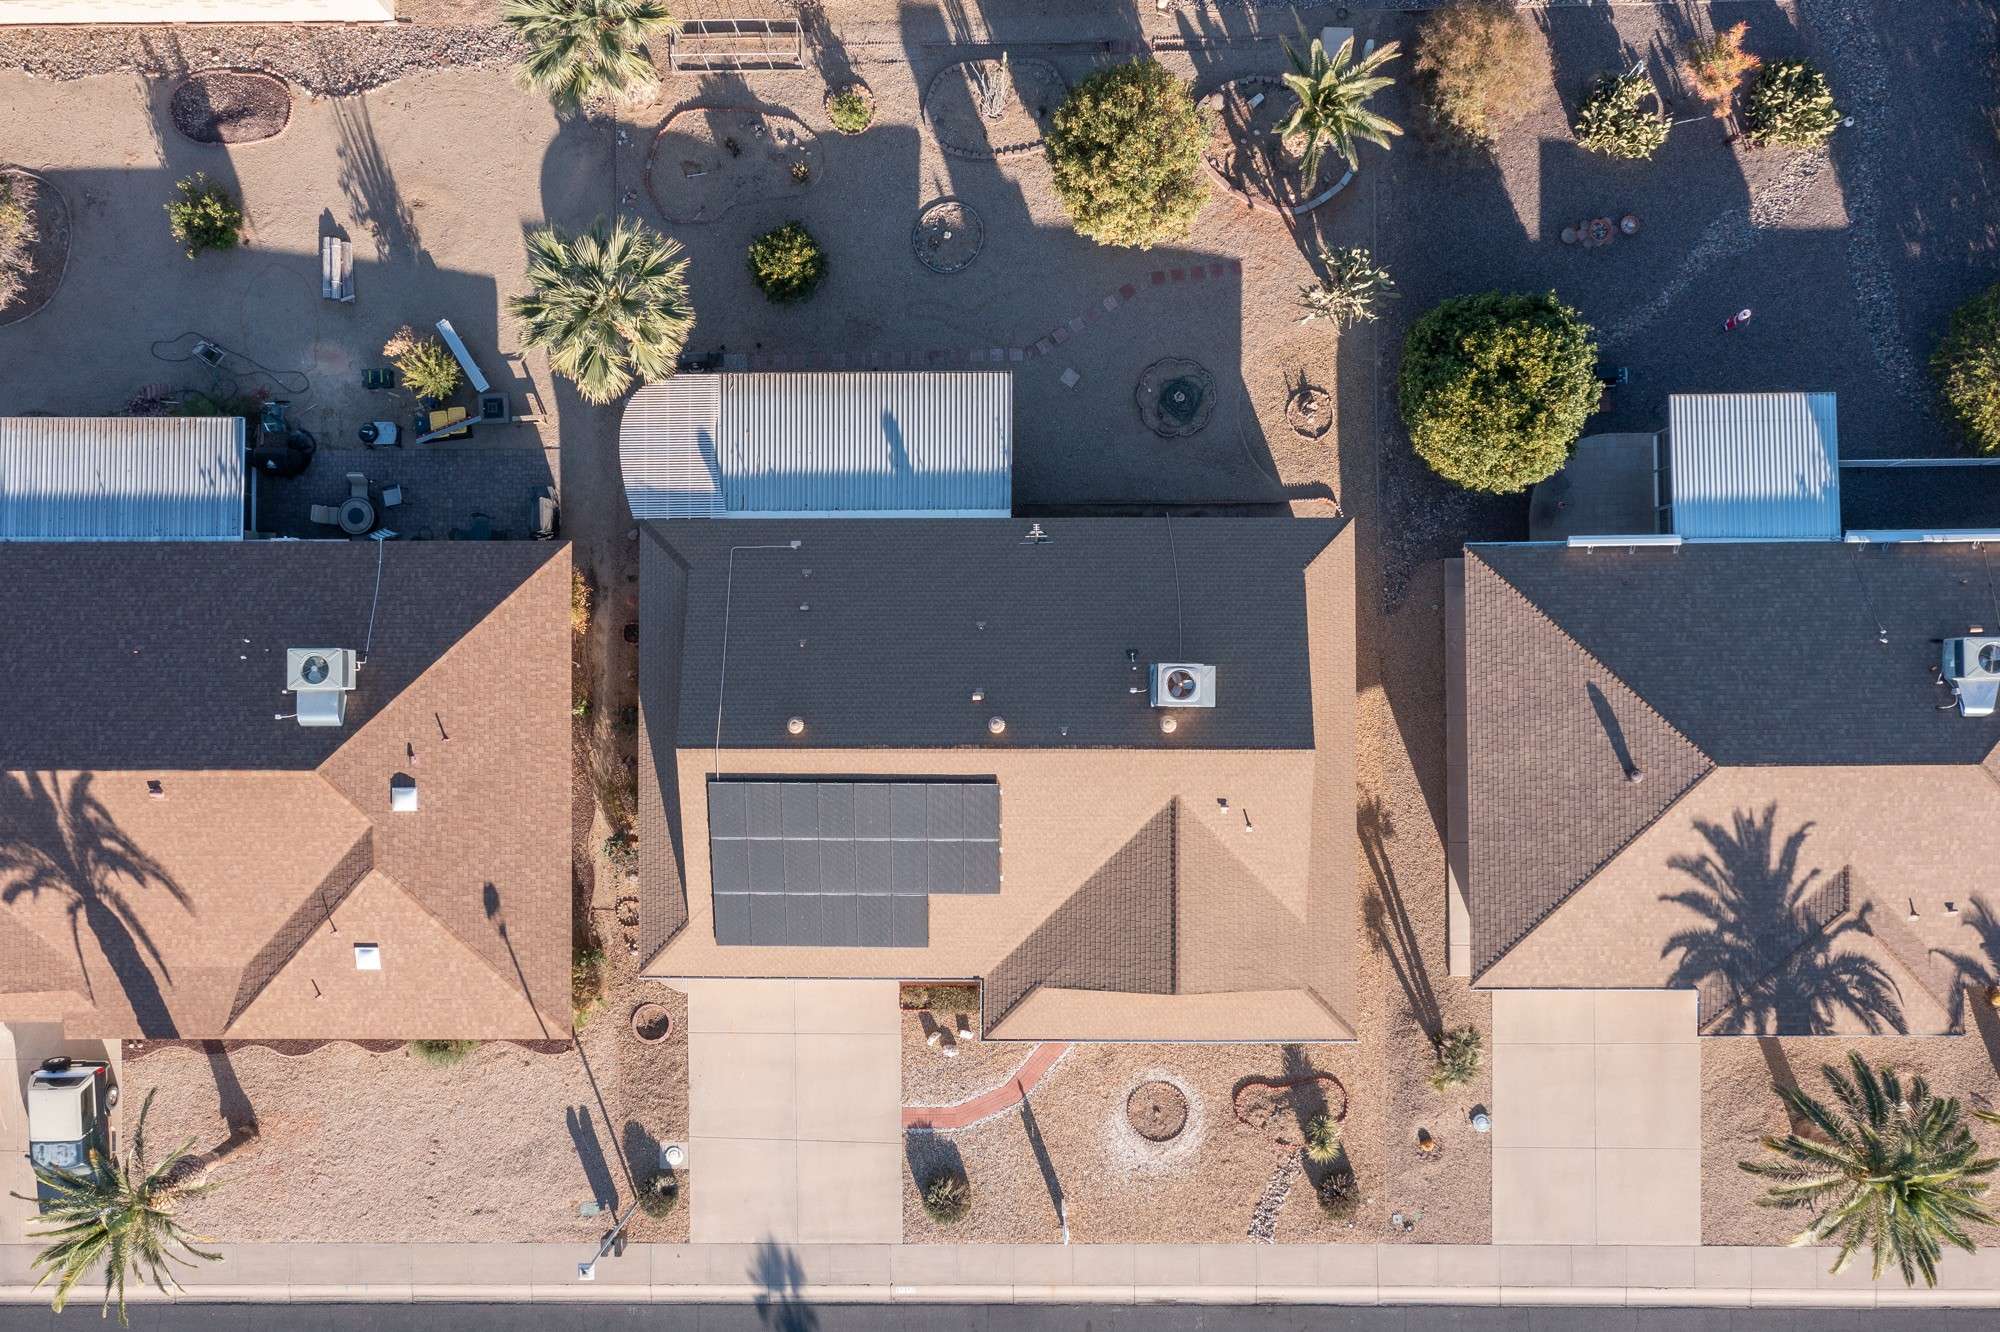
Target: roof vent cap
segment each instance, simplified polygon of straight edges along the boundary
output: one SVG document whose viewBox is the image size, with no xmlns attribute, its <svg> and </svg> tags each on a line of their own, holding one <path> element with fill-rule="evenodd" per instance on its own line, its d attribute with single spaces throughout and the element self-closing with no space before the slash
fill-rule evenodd
<svg viewBox="0 0 2000 1332">
<path fill-rule="evenodd" d="M 391 808 L 393 812 L 416 812 L 419 807 L 418 793 L 414 778 L 406 774 L 398 773 L 391 778 Z"/>
<path fill-rule="evenodd" d="M 1154 708 L 1211 708 L 1215 706 L 1216 686 L 1216 668 L 1211 665 L 1188 663 L 1157 663 L 1151 667 L 1149 701 Z"/>
<path fill-rule="evenodd" d="M 2000 636 L 1969 635 L 1943 640 L 1941 652 L 1941 679 L 1950 686 L 1956 698 L 1959 712 L 1966 717 L 1984 717 L 1993 715 L 2000 700 Z"/>
<path fill-rule="evenodd" d="M 987 728 L 991 734 L 996 735 L 1003 734 L 1007 726 L 1003 717 L 993 716 L 988 721 Z"/>
<path fill-rule="evenodd" d="M 373 943 L 355 943 L 354 948 L 355 966 L 358 971 L 378 971 L 382 970 L 380 945 Z"/>
</svg>

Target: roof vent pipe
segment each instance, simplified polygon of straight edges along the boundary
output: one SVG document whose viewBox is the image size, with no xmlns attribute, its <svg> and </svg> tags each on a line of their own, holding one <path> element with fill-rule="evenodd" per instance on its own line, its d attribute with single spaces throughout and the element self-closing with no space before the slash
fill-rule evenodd
<svg viewBox="0 0 2000 1332">
<path fill-rule="evenodd" d="M 999 716 L 995 716 L 988 719 L 987 728 L 990 733 L 997 736 L 1003 733 L 1006 728 L 1005 719 Z"/>
<path fill-rule="evenodd" d="M 806 728 L 803 718 L 796 716 L 791 716 L 786 723 L 787 731 L 792 735 L 798 735 L 803 734 Z"/>
</svg>

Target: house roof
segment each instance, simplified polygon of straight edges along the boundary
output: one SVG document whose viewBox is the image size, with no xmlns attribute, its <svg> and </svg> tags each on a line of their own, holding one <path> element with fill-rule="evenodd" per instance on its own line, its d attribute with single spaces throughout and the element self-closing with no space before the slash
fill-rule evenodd
<svg viewBox="0 0 2000 1332">
<path fill-rule="evenodd" d="M 1006 515 L 1011 511 L 1012 375 L 1006 372 L 826 372 L 685 374 L 639 387 L 624 407 L 618 442 L 628 504 L 638 520 L 806 515 Z"/>
<path fill-rule="evenodd" d="M 241 541 L 245 530 L 246 424 L 237 416 L 171 417 L 0 417 L 0 542 Z"/>
<path fill-rule="evenodd" d="M 0 943 L 0 1016 L 11 1015 L 12 998 L 62 990 L 61 1016 L 77 1034 L 109 1036 L 531 1037 L 563 1031 L 569 913 L 568 547 L 527 543 L 245 543 L 237 545 L 0 547 L 0 610 L 29 632 L 10 640 L 9 674 L 21 684 L 0 699 L 0 896 L 25 937 Z M 288 646 L 367 646 L 343 727 L 303 728 L 290 718 L 283 667 Z M 390 813 L 389 782 L 394 774 L 413 776 L 421 798 L 417 813 Z M 357 971 L 354 944 L 378 944 L 382 971 Z M 63 959 L 56 988 L 43 979 L 51 956 Z"/>
<path fill-rule="evenodd" d="M 1144 749 L 1311 747 L 1313 736 L 1305 587 L 1297 574 L 1323 550 L 1338 525 L 1291 519 L 799 520 L 645 526 L 655 569 L 662 555 L 681 566 L 684 576 L 677 728 L 686 741 L 734 748 L 1110 747 Z M 1182 711 L 1178 732 L 1165 737 L 1145 696 L 1147 667 L 1172 660 L 1216 666 L 1218 707 Z"/>
<path fill-rule="evenodd" d="M 1146 700 L 1128 695 L 1127 645 L 1147 664 L 1177 637 L 1165 523 L 1127 519 L 1045 521 L 1049 545 L 1020 548 L 1027 522 L 768 524 L 751 537 L 774 568 L 749 594 L 784 606 L 809 581 L 814 599 L 877 633 L 837 638 L 831 653 L 869 669 L 833 670 L 791 692 L 780 670 L 754 667 L 792 623 L 768 611 L 740 638 L 746 562 L 739 547 L 730 621 L 722 746 L 714 746 L 719 623 L 701 590 L 730 552 L 650 527 L 641 573 L 641 832 L 645 974 L 667 977 L 768 975 L 984 978 L 987 1028 L 1002 1039 L 1342 1039 L 1351 1036 L 1353 843 L 1353 540 L 1342 522 L 1315 520 L 1175 520 L 1189 660 L 1219 664 L 1217 706 L 1164 737 Z M 1000 891 L 930 894 L 924 941 L 894 948 L 719 943 L 706 790 L 714 773 L 779 781 L 793 777 L 994 783 L 999 799 Z M 1187 579 L 1191 560 L 1226 561 L 1231 578 Z M 975 678 L 966 667 L 986 642 L 996 647 Z M 974 705 L 958 681 L 974 677 L 988 699 Z M 784 730 L 788 714 L 807 718 L 801 737 Z M 995 738 L 984 719 L 1005 713 L 1007 729 Z M 961 594 L 990 616 L 980 630 Z"/>
<path fill-rule="evenodd" d="M 1694 867 L 1718 854 L 1710 829 L 1732 845 L 1775 813 L 1778 845 L 1802 828 L 1814 861 L 1793 867 L 1804 882 L 1846 873 L 1855 887 L 1845 920 L 1872 919 L 1868 929 L 1839 928 L 1843 951 L 1867 946 L 1897 983 L 1936 991 L 1925 947 L 1901 948 L 1888 935 L 1909 912 L 1908 894 L 1966 895 L 1939 857 L 1951 843 L 1909 831 L 1965 800 L 2000 800 L 1992 774 L 2000 721 L 1960 717 L 1933 683 L 1938 639 L 1992 619 L 1995 608 L 1982 553 L 1968 546 L 1734 543 L 1626 550 L 1529 545 L 1469 546 L 1464 565 L 1465 784 L 1474 977 L 1491 986 L 1693 984 L 1704 888 Z M 1748 990 L 1795 965 L 1807 902 L 1774 888 L 1778 904 L 1761 915 L 1723 902 L 1709 926 L 1741 939 L 1729 984 Z"/>
</svg>

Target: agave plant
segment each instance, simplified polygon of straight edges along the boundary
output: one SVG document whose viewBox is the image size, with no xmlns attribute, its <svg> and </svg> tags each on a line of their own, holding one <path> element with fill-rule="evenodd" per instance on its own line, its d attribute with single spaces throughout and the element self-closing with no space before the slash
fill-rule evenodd
<svg viewBox="0 0 2000 1332">
<path fill-rule="evenodd" d="M 1300 285 L 1298 300 L 1302 311 L 1297 322 L 1308 323 L 1327 318 L 1338 330 L 1378 318 L 1376 308 L 1381 301 L 1395 297 L 1394 282 L 1386 270 L 1376 264 L 1367 248 L 1353 247 L 1336 250 L 1320 249 L 1318 258 L 1324 274 L 1314 282 Z"/>
<path fill-rule="evenodd" d="M 30 1237 L 52 1241 L 32 1262 L 41 1272 L 36 1287 L 54 1278 L 53 1310 L 61 1312 L 73 1287 L 91 1267 L 102 1262 L 107 1283 L 102 1308 L 107 1313 L 115 1302 L 121 1326 L 126 1325 L 125 1286 L 128 1273 L 138 1272 L 166 1295 L 169 1285 L 181 1289 L 167 1263 L 195 1267 L 181 1252 L 206 1261 L 220 1261 L 221 1255 L 195 1247 L 201 1237 L 184 1232 L 174 1214 L 182 1201 L 211 1191 L 218 1181 L 187 1178 L 192 1141 L 183 1142 L 155 1165 L 147 1162 L 145 1129 L 154 1094 L 147 1093 L 124 1161 L 92 1150 L 80 1175 L 37 1163 L 32 1166 L 36 1181 L 48 1194 L 40 1220 L 47 1227 Z M 36 1202 L 27 1195 L 13 1194 L 19 1201 Z"/>
<path fill-rule="evenodd" d="M 1359 166 L 1355 140 L 1364 140 L 1388 149 L 1390 136 L 1402 134 L 1400 126 L 1365 106 L 1370 97 L 1395 81 L 1376 72 L 1399 54 L 1399 44 L 1392 41 L 1357 59 L 1353 37 L 1347 38 L 1330 58 L 1320 38 L 1313 38 L 1304 54 L 1287 42 L 1282 43 L 1294 70 L 1283 77 L 1298 101 L 1290 116 L 1277 130 L 1282 139 L 1303 135 L 1301 170 L 1307 183 L 1316 178 L 1322 155 L 1329 144 L 1353 167 Z"/>
<path fill-rule="evenodd" d="M 1971 1253 L 1975 1246 L 1965 1231 L 1965 1223 L 1996 1224 L 1980 1199 L 1989 1187 L 1982 1178 L 2000 1167 L 2000 1158 L 1982 1157 L 1955 1098 L 1935 1099 L 1922 1076 L 1904 1083 L 1892 1068 L 1872 1069 L 1859 1052 L 1850 1052 L 1848 1074 L 1829 1064 L 1821 1070 L 1839 1105 L 1839 1113 L 1797 1088 L 1773 1085 L 1798 1128 L 1783 1136 L 1763 1138 L 1763 1145 L 1782 1159 L 1740 1162 L 1742 1170 L 1773 1181 L 1759 1205 L 1784 1209 L 1811 1208 L 1817 1215 L 1790 1243 L 1795 1247 L 1836 1241 L 1840 1250 L 1831 1271 L 1839 1274 L 1862 1246 L 1871 1248 L 1876 1279 L 1894 1262 L 1908 1285 L 1919 1275 L 1933 1287 L 1942 1240 Z M 1993 1113 L 1974 1111 L 1981 1118 L 2000 1123 Z"/>
<path fill-rule="evenodd" d="M 645 44 L 648 38 L 672 29 L 675 21 L 660 0 L 504 0 L 500 17 L 527 48 L 518 72 L 525 87 L 545 93 L 559 107 L 571 109 L 600 96 L 636 101 L 657 89 L 658 77 Z"/>
<path fill-rule="evenodd" d="M 569 235 L 550 225 L 527 233 L 529 294 L 510 299 L 509 310 L 525 324 L 524 344 L 548 349 L 552 369 L 575 382 L 580 397 L 599 405 L 619 398 L 637 379 L 656 380 L 670 376 L 694 321 L 685 278 L 686 261 L 678 244 L 629 217 L 610 224 L 601 219 L 588 231 Z"/>
</svg>

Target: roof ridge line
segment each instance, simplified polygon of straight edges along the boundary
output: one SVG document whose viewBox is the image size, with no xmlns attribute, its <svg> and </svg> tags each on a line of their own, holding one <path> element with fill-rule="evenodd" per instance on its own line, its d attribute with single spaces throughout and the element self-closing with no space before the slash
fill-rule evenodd
<svg viewBox="0 0 2000 1332">
<path fill-rule="evenodd" d="M 420 895 L 415 893 L 398 878 L 377 866 L 371 871 L 414 904 L 446 934 L 480 962 L 510 991 L 517 982 L 523 986 L 523 997 L 540 1023 L 549 1016 L 542 1012 L 526 985 L 524 976 L 510 978 L 479 948 L 446 921 Z M 508 945 L 511 956 L 513 952 L 511 940 L 506 934 L 503 923 L 501 937 Z M 560 1039 L 558 1035 L 552 1034 L 547 1039 Z"/>
<path fill-rule="evenodd" d="M 1561 907 L 1571 901 L 1641 836 L 1660 821 L 1721 766 L 1598 657 L 1581 644 L 1499 570 L 1478 556 L 1470 545 L 1465 550 L 1495 580 L 1582 658 L 1613 681 L 1707 766 L 1695 778 L 1615 845 L 1487 962 L 1470 977 L 1468 983 L 1474 985 L 1527 939 Z"/>
</svg>

